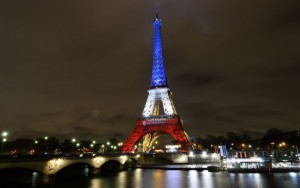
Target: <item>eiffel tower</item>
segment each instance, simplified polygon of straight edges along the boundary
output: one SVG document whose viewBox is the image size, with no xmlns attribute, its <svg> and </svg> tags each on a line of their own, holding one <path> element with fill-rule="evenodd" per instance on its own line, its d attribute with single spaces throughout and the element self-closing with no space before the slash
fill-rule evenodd
<svg viewBox="0 0 300 188">
<path fill-rule="evenodd" d="M 152 76 L 150 89 L 148 91 L 148 98 L 141 117 L 138 120 L 135 129 L 124 144 L 122 148 L 123 152 L 133 152 L 135 144 L 141 139 L 144 138 L 143 143 L 143 152 L 148 152 L 158 137 L 164 134 L 168 134 L 172 136 L 180 145 L 183 151 L 193 147 L 189 137 L 186 133 L 182 127 L 183 123 L 182 119 L 178 116 L 171 98 L 172 93 L 168 87 L 166 73 L 164 65 L 162 46 L 161 33 L 161 21 L 156 11 L 156 16 L 154 20 L 154 35 L 153 58 Z"/>
</svg>

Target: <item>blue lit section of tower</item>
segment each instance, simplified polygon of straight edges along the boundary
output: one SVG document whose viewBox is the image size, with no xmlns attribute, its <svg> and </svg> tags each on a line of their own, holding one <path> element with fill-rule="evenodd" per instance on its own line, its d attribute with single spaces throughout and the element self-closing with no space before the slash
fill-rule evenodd
<svg viewBox="0 0 300 188">
<path fill-rule="evenodd" d="M 154 37 L 153 56 L 153 66 L 152 71 L 151 88 L 160 87 L 167 87 L 167 81 L 166 74 L 164 66 L 163 55 L 162 49 L 161 30 L 161 21 L 158 17 L 158 14 L 156 14 L 156 17 L 154 21 Z"/>
</svg>

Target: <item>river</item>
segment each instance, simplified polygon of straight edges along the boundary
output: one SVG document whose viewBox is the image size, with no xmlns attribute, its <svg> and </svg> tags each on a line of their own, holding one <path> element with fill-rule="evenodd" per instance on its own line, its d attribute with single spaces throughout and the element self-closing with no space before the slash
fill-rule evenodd
<svg viewBox="0 0 300 188">
<path fill-rule="evenodd" d="M 263 174 L 256 173 L 244 174 L 238 174 L 223 172 L 218 172 L 212 173 L 207 171 L 185 170 L 166 170 L 144 169 L 136 169 L 134 170 L 129 170 L 120 172 L 117 174 L 112 176 L 87 178 L 83 181 L 81 180 L 77 181 L 73 179 L 70 182 L 66 179 L 58 179 L 54 188 L 63 188 L 67 187 L 78 188 L 132 188 L 173 188 L 197 188 L 202 187 L 206 188 L 221 187 L 219 188 L 232 187 L 250 188 L 257 187 L 266 187 L 279 188 L 300 187 L 300 173 L 285 173 Z"/>
<path fill-rule="evenodd" d="M 189 170 L 169 170 L 147 169 L 136 169 L 132 170 L 122 171 L 116 174 L 108 176 L 84 177 L 79 178 L 59 176 L 56 179 L 55 185 L 49 186 L 52 188 L 224 188 L 228 187 L 245 188 L 263 187 L 278 188 L 300 188 L 300 173 L 275 173 L 271 174 L 265 173 L 260 174 L 258 173 L 238 173 L 216 172 Z M 24 188 L 35 188 L 46 187 L 39 185 L 31 185 L 27 184 L 21 185 L 19 184 L 17 187 Z M 16 187 L 13 183 L 4 187 Z"/>
</svg>

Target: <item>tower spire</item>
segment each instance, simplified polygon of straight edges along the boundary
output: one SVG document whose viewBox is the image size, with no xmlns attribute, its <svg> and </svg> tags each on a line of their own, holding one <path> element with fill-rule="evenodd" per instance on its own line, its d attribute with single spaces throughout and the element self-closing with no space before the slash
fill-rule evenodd
<svg viewBox="0 0 300 188">
<path fill-rule="evenodd" d="M 154 21 L 154 36 L 153 55 L 153 64 L 152 71 L 151 88 L 160 87 L 167 87 L 167 80 L 166 73 L 164 65 L 163 54 L 162 46 L 161 31 L 161 21 L 158 16 L 158 11 L 156 8 L 156 17 Z"/>
</svg>

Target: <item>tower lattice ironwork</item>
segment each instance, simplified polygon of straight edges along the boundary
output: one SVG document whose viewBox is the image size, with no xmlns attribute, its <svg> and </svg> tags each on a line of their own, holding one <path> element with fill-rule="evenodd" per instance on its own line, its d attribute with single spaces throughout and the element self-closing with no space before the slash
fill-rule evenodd
<svg viewBox="0 0 300 188">
<path fill-rule="evenodd" d="M 131 152 L 134 150 L 134 146 L 140 139 L 144 138 L 143 143 L 143 151 L 146 152 L 150 150 L 152 145 L 159 136 L 163 134 L 168 134 L 172 136 L 181 146 L 183 150 L 193 147 L 192 146 L 190 139 L 182 127 L 183 123 L 182 119 L 178 116 L 171 98 L 171 92 L 168 87 L 166 73 L 164 63 L 162 46 L 161 33 L 161 21 L 156 12 L 156 17 L 154 20 L 154 31 L 153 62 L 151 82 L 150 88 L 148 91 L 148 96 L 147 101 L 142 114 L 142 117 L 138 119 L 137 124 L 133 132 L 126 141 L 123 146 L 123 152 Z"/>
</svg>

